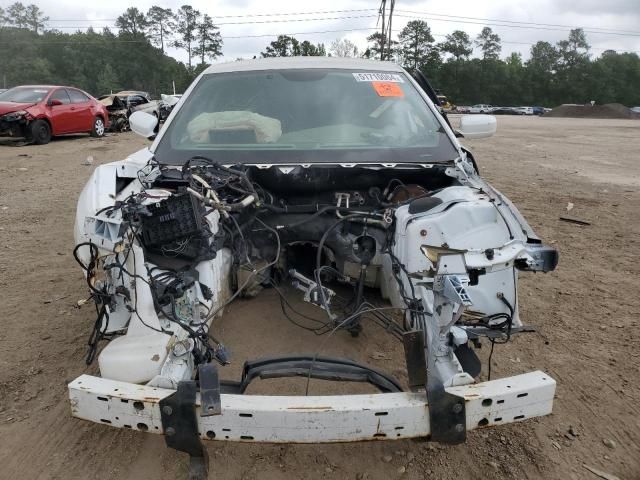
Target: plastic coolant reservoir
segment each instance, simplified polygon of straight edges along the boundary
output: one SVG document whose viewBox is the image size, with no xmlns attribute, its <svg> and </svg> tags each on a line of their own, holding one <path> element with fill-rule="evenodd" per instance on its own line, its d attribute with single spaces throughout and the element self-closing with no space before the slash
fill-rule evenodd
<svg viewBox="0 0 640 480">
<path fill-rule="evenodd" d="M 160 333 L 152 332 L 141 336 L 124 336 L 113 339 L 103 350 L 99 356 L 98 360 L 101 376 L 109 379 L 133 383 L 146 383 L 159 374 L 167 355 L 167 344 L 171 336 Z"/>
</svg>

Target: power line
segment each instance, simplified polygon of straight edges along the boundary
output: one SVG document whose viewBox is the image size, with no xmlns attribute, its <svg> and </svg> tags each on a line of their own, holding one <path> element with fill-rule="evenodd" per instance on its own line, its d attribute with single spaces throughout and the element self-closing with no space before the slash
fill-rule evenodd
<svg viewBox="0 0 640 480">
<path fill-rule="evenodd" d="M 228 22 L 223 22 L 214 24 L 217 26 L 238 25 L 255 24 L 283 23 L 304 22 L 336 20 L 351 19 L 372 18 L 376 17 L 376 15 L 363 15 L 359 16 L 350 16 L 328 17 L 297 19 L 282 19 L 262 20 L 250 21 Z M 90 26 L 55 26 L 50 28 L 72 29 L 90 28 Z M 112 27 L 117 29 L 116 25 L 103 25 L 98 28 Z"/>
<path fill-rule="evenodd" d="M 555 28 L 551 27 L 544 27 L 510 24 L 500 24 L 480 21 L 480 22 L 467 20 L 449 19 L 429 17 L 418 17 L 407 15 L 397 14 L 398 17 L 420 20 L 425 20 L 445 22 L 481 25 L 499 27 L 514 28 L 552 31 L 566 31 L 566 29 Z M 585 33 L 596 34 L 601 34 L 636 37 L 640 37 L 640 33 L 603 32 L 602 31 L 584 30 Z"/>
<path fill-rule="evenodd" d="M 529 28 L 543 30 L 571 29 L 580 28 L 587 29 L 589 33 L 596 33 L 620 35 L 640 36 L 640 31 L 636 31 L 587 26 L 583 27 L 561 24 L 520 21 L 443 14 L 410 10 L 395 10 L 399 13 L 407 13 L 421 16 L 431 21 L 443 21 L 474 24 L 488 24 L 494 26 L 517 28 Z M 323 14 L 367 12 L 374 12 L 379 9 L 344 9 L 340 10 L 324 10 L 304 12 L 280 12 L 234 15 L 227 15 L 213 16 L 214 19 L 237 18 L 293 16 Z M 217 25 L 249 24 L 294 21 L 293 22 L 322 20 L 322 17 L 317 19 L 303 19 L 233 22 L 224 22 Z M 50 19 L 45 23 L 74 21 L 83 22 L 104 22 L 118 20 L 115 18 L 108 19 Z M 363 15 L 361 16 L 347 16 L 328 18 L 326 20 L 338 19 L 379 17 L 379 15 Z M 77 27 L 65 27 L 59 26 L 58 28 L 88 28 L 87 26 Z M 406 18 L 420 18 L 407 15 L 397 15 Z"/>
<path fill-rule="evenodd" d="M 212 16 L 212 18 L 234 18 L 257 17 L 280 16 L 307 15 L 316 14 L 348 13 L 355 12 L 365 12 L 376 11 L 376 9 L 354 9 L 332 10 L 317 11 L 307 12 L 295 12 L 273 13 L 244 14 L 240 15 L 232 15 L 216 16 Z"/>
<path fill-rule="evenodd" d="M 418 17 L 411 15 L 403 15 L 396 12 L 396 17 L 418 20 L 426 20 L 438 22 L 458 23 L 499 27 L 552 31 L 567 31 L 564 28 L 546 27 L 531 25 L 500 24 L 481 21 L 463 20 L 446 18 L 424 17 Z M 351 19 L 375 18 L 379 15 L 357 15 L 353 16 L 345 16 L 291 19 L 281 19 L 259 20 L 232 22 L 225 22 L 217 23 L 216 26 L 240 25 L 266 24 L 273 23 L 292 23 L 322 21 L 344 20 Z M 608 31 L 584 30 L 585 33 L 611 35 L 630 37 L 640 37 L 640 32 L 636 33 L 623 33 L 623 31 Z M 83 29 L 94 28 L 93 24 L 83 26 L 49 26 L 53 29 Z M 96 25 L 95 29 L 108 28 L 118 28 L 114 25 Z"/>
<path fill-rule="evenodd" d="M 286 35 L 290 36 L 299 35 L 322 34 L 331 33 L 339 33 L 359 31 L 365 31 L 378 30 L 373 27 L 368 27 L 366 28 L 340 29 L 336 30 L 310 31 L 305 32 L 275 33 L 251 35 L 231 36 L 222 36 L 223 41 L 224 40 L 232 39 L 230 40 L 251 38 L 276 37 L 280 35 Z M 92 41 L 56 40 L 54 41 L 42 41 L 37 43 L 46 45 L 53 44 L 82 44 L 104 44 L 100 41 Z M 113 38 L 109 40 L 110 42 L 129 43 L 148 43 L 148 40 L 122 40 Z M 5 44 L 14 44 L 14 42 L 0 42 L 0 45 Z"/>
<path fill-rule="evenodd" d="M 496 22 L 528 25 L 552 27 L 560 27 L 572 29 L 581 28 L 587 28 L 591 30 L 608 30 L 614 32 L 630 33 L 635 34 L 640 34 L 640 31 L 634 31 L 597 27 L 585 26 L 581 27 L 562 24 L 550 24 L 533 22 L 505 20 L 484 18 L 441 14 L 408 10 L 398 10 L 399 12 L 431 16 L 463 19 L 476 20 L 481 20 L 485 22 Z"/>
<path fill-rule="evenodd" d="M 290 36 L 297 35 L 320 34 L 332 33 L 349 32 L 371 30 L 378 30 L 374 27 L 368 27 L 366 28 L 355 28 L 349 29 L 331 30 L 308 32 L 298 32 L 288 33 L 268 34 L 248 35 L 236 36 L 222 36 L 223 40 L 230 39 L 258 38 L 263 37 L 276 37 L 280 35 L 285 35 Z"/>
<path fill-rule="evenodd" d="M 505 20 L 486 19 L 478 17 L 469 17 L 452 15 L 434 14 L 409 10 L 397 10 L 396 12 L 431 15 L 448 18 L 435 18 L 431 16 L 424 17 L 396 14 L 397 16 L 405 18 L 459 23 L 488 25 L 486 21 L 493 22 L 508 22 L 508 25 L 496 24 L 490 25 L 509 28 L 519 28 L 539 30 L 559 30 L 559 28 L 574 28 L 570 25 L 547 24 L 532 22 L 520 22 Z M 257 20 L 234 22 L 222 22 L 217 24 L 218 26 L 256 24 L 304 22 L 367 18 L 381 17 L 377 15 L 356 15 L 329 17 Z M 244 15 L 233 15 L 219 16 L 214 18 L 272 17 L 277 16 L 310 15 L 317 14 L 365 12 L 376 11 L 376 9 L 349 9 L 347 10 L 330 10 L 306 12 L 263 13 Z M 223 39 L 233 39 L 271 37 L 279 35 L 301 35 L 376 30 L 376 28 L 364 28 L 357 28 L 304 32 L 249 35 L 223 36 Z M 599 28 L 599 30 L 612 30 L 606 31 L 585 30 L 586 33 L 606 34 L 628 36 L 640 36 L 640 32 Z M 107 28 L 118 28 L 113 25 L 89 25 L 87 26 L 55 26 L 51 28 L 60 29 L 74 29 L 78 30 L 92 28 L 98 29 Z M 507 44 L 534 45 L 534 43 L 502 41 L 502 43 Z M 129 43 L 144 43 L 144 40 L 137 41 L 133 40 L 120 40 Z M 591 47 L 595 50 L 610 50 L 605 48 Z M 54 21 L 74 21 L 60 19 Z M 104 20 L 86 20 L 89 21 L 108 21 Z M 65 40 L 60 43 L 69 43 Z M 482 20 L 477 22 L 472 20 Z"/>
<path fill-rule="evenodd" d="M 378 15 L 360 15 L 358 16 L 348 16 L 328 17 L 314 18 L 292 19 L 281 19 L 263 20 L 253 21 L 225 22 L 217 23 L 216 26 L 233 25 L 255 24 L 278 23 L 303 22 L 317 21 L 334 20 L 352 19 L 369 18 L 374 18 Z"/>
<path fill-rule="evenodd" d="M 239 15 L 216 15 L 210 16 L 214 19 L 219 18 L 235 18 L 258 17 L 283 16 L 305 15 L 318 14 L 346 13 L 357 12 L 376 11 L 376 9 L 345 9 L 341 10 L 329 10 L 305 12 L 292 12 L 270 13 L 245 14 Z M 88 19 L 50 19 L 49 22 L 62 21 L 64 22 L 69 21 L 116 21 L 118 18 L 112 18 L 110 19 L 96 19 L 92 20 Z"/>
</svg>

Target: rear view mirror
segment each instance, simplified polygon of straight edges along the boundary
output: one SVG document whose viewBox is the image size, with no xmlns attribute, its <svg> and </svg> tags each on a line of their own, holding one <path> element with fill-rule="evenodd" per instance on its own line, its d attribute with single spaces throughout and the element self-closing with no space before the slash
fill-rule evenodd
<svg viewBox="0 0 640 480">
<path fill-rule="evenodd" d="M 136 111 L 129 118 L 130 129 L 137 134 L 147 138 L 153 137 L 155 134 L 155 130 L 158 120 L 156 116 L 140 111 Z"/>
<path fill-rule="evenodd" d="M 482 114 L 478 115 L 465 115 L 460 118 L 460 126 L 458 130 L 465 138 L 471 139 L 486 138 L 495 134 L 497 127 L 496 118 L 491 115 L 485 115 Z"/>
</svg>

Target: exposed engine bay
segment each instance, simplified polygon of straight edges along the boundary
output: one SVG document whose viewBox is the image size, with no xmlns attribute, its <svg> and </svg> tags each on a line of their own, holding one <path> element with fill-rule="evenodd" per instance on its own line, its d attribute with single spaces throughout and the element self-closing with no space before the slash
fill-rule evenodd
<svg viewBox="0 0 640 480">
<path fill-rule="evenodd" d="M 191 86 L 159 132 L 154 116 L 137 111 L 130 118 L 131 129 L 145 138 L 157 135 L 153 144 L 122 161 L 98 166 L 80 195 L 76 217 L 74 256 L 84 271 L 97 313 L 88 343 L 87 364 L 97 360 L 100 376 L 83 374 L 68 384 L 72 416 L 98 423 L 164 435 L 167 446 L 189 454 L 192 478 L 207 478 L 207 452 L 201 440 L 283 443 L 314 443 L 416 438 L 452 444 L 464 442 L 468 430 L 511 423 L 551 414 L 556 381 L 540 369 L 497 379 L 490 378 L 494 347 L 535 329 L 520 321 L 517 284 L 520 271 L 551 272 L 559 261 L 556 250 L 543 244 L 510 201 L 480 177 L 473 155 L 456 141 L 456 137 L 485 138 L 497 131 L 495 118 L 488 116 L 462 117 L 456 132 L 437 109 L 438 99 L 423 74 L 413 77 L 394 63 L 308 58 L 213 65 Z M 475 352 L 484 343 L 489 349 L 486 371 Z M 254 380 L 299 379 L 263 383 L 268 395 L 250 386 Z M 309 394 L 311 379 L 322 385 L 323 394 Z M 380 351 L 394 351 L 386 360 L 370 362 Z"/>
<path fill-rule="evenodd" d="M 86 360 L 89 364 L 97 357 L 103 379 L 174 390 L 185 382 L 214 383 L 218 391 L 242 394 L 252 379 L 299 376 L 329 380 L 368 382 L 382 392 L 401 392 L 407 388 L 390 374 L 349 360 L 320 356 L 318 351 L 246 362 L 240 382 L 219 381 L 217 371 L 233 360 L 223 338 L 211 324 L 234 299 L 255 297 L 266 289 L 275 290 L 281 298 L 283 319 L 323 336 L 352 335 L 354 343 L 372 319 L 404 346 L 409 391 L 428 393 L 432 439 L 452 442 L 464 440 L 464 409 L 446 389 L 474 384 L 482 369 L 473 348 L 486 338 L 493 345 L 508 342 L 513 335 L 533 330 L 518 318 L 517 271 L 548 271 L 556 268 L 557 251 L 543 245 L 511 204 L 479 177 L 452 165 L 224 165 L 196 156 L 181 166 L 119 162 L 99 167 L 79 200 L 74 256 L 84 270 L 97 314 Z M 281 290 L 295 288 L 301 299 L 314 306 L 318 315 L 311 318 L 294 310 Z M 219 412 L 220 404 L 213 403 L 210 410 Z"/>
<path fill-rule="evenodd" d="M 451 163 L 422 165 L 224 165 L 196 156 L 181 166 L 160 165 L 152 159 L 143 164 L 132 160 L 100 166 L 81 195 L 78 207 L 74 256 L 84 270 L 97 315 L 88 345 L 87 365 L 97 359 L 101 378 L 83 375 L 69 385 L 74 416 L 148 432 L 152 423 L 156 432 L 170 435 L 178 429 L 195 438 L 264 441 L 312 442 L 426 436 L 439 442 L 460 443 L 469 429 L 549 414 L 556 383 L 541 371 L 477 384 L 482 367 L 474 350 L 484 338 L 493 347 L 533 328 L 523 325 L 518 314 L 517 271 L 551 271 L 557 265 L 557 251 L 542 244 L 509 201 L 472 172 Z M 221 380 L 232 356 L 214 322 L 236 298 L 254 298 L 267 289 L 281 297 L 282 319 L 324 338 L 316 351 L 268 357 L 266 351 L 245 362 L 240 381 Z M 348 359 L 322 355 L 321 348 L 338 335 L 358 336 L 373 323 L 384 328 L 374 335 L 391 335 L 403 346 L 406 362 L 406 382 L 371 366 Z M 306 377 L 307 395 L 310 379 L 368 383 L 385 395 L 334 396 L 329 410 L 316 410 L 329 397 L 306 397 L 308 406 L 301 407 L 296 396 L 265 397 L 244 394 L 254 378 Z M 296 292 L 318 315 L 310 316 L 295 310 L 283 289 Z M 201 445 L 194 452 L 168 435 L 166 444 L 202 459 Z M 174 409 L 187 412 L 187 418 L 172 416 Z M 387 418 L 368 417 L 370 410 Z M 244 417 L 256 419 L 254 423 L 241 422 Z M 487 374 L 491 381 L 491 354 Z"/>
</svg>

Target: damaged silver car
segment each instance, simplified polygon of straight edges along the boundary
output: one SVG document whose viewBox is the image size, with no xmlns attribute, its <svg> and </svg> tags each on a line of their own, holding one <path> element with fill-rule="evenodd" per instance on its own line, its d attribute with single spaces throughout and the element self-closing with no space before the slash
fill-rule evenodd
<svg viewBox="0 0 640 480">
<path fill-rule="evenodd" d="M 543 244 L 510 201 L 480 177 L 475 160 L 456 137 L 481 138 L 495 133 L 495 117 L 481 115 L 462 117 L 458 132 L 439 111 L 436 94 L 422 75 L 414 77 L 394 63 L 352 59 L 304 57 L 241 61 L 211 66 L 193 83 L 150 147 L 123 160 L 98 167 L 79 198 L 75 228 L 75 257 L 83 269 L 97 312 L 87 360 L 97 359 L 101 376 L 83 375 L 68 384 L 73 416 L 115 427 L 165 434 L 167 445 L 190 454 L 194 471 L 204 473 L 207 458 L 201 440 L 256 442 L 337 442 L 421 437 L 444 443 L 463 443 L 469 430 L 521 421 L 551 413 L 556 382 L 542 370 L 480 382 L 481 364 L 473 349 L 483 342 L 493 347 L 529 330 L 518 314 L 518 273 L 554 270 L 558 252 Z M 270 290 L 288 301 L 296 295 L 317 310 L 312 322 L 300 317 L 300 323 L 328 342 L 342 334 L 355 344 L 375 335 L 392 335 L 405 351 L 407 376 L 401 381 L 388 372 L 353 360 L 322 355 L 319 350 L 275 356 L 266 350 L 245 362 L 241 379 L 230 381 L 225 373 L 233 348 L 212 323 L 237 298 L 263 295 Z M 254 379 L 292 377 L 368 383 L 380 393 L 323 396 L 249 395 L 245 390 Z M 133 131 L 152 138 L 157 120 L 141 112 L 129 117 Z M 283 317 L 261 319 L 274 325 L 288 320 Z M 346 291 L 352 300 L 339 301 Z"/>
</svg>

